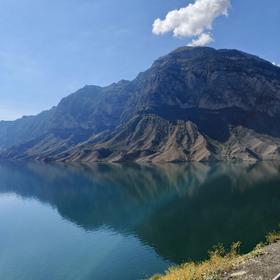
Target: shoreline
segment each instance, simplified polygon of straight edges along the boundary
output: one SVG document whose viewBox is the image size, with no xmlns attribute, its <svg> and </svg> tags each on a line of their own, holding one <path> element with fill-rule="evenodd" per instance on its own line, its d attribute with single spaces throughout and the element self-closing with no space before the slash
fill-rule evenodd
<svg viewBox="0 0 280 280">
<path fill-rule="evenodd" d="M 255 252 L 256 255 L 249 255 L 247 259 L 228 272 L 226 271 L 224 275 L 220 275 L 220 280 L 227 280 L 231 279 L 242 280 L 280 280 L 280 241 L 276 242 L 266 246 L 261 248 L 259 252 Z"/>
<path fill-rule="evenodd" d="M 266 242 L 257 245 L 254 250 L 247 254 L 243 255 L 237 254 L 241 243 L 234 243 L 229 253 L 225 253 L 223 247 L 219 246 L 213 249 L 213 251 L 209 252 L 209 260 L 199 263 L 187 263 L 182 265 L 169 268 L 164 275 L 157 274 L 150 278 L 150 280 L 280 280 L 280 232 L 274 232 L 267 235 Z"/>
</svg>

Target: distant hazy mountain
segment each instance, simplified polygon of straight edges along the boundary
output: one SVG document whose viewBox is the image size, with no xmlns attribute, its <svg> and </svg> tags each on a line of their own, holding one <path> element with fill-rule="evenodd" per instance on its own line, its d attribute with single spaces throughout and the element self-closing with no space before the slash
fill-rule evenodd
<svg viewBox="0 0 280 280">
<path fill-rule="evenodd" d="M 1 158 L 71 161 L 192 161 L 215 160 L 265 160 L 280 159 L 280 68 L 262 59 L 236 50 L 217 50 L 210 48 L 193 48 L 185 47 L 176 50 L 168 55 L 158 59 L 146 72 L 141 73 L 132 81 L 121 81 L 107 87 L 87 86 L 65 98 L 55 107 L 36 116 L 27 117 L 11 122 L 0 122 L 0 142 Z"/>
</svg>

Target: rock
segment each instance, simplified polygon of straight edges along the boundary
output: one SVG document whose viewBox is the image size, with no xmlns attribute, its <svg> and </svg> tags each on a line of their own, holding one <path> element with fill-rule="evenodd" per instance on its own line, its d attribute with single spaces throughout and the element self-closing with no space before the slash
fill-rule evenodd
<svg viewBox="0 0 280 280">
<path fill-rule="evenodd" d="M 245 271 L 240 271 L 238 272 L 233 273 L 229 276 L 234 277 L 239 277 L 244 275 L 248 273 Z"/>
<path fill-rule="evenodd" d="M 155 61 L 151 68 L 140 74 L 132 81 L 121 81 L 106 87 L 87 86 L 65 98 L 55 107 L 36 116 L 25 117 L 13 122 L 0 122 L 0 159 L 22 159 L 88 161 L 150 161 L 154 162 L 169 161 L 243 160 L 251 161 L 280 159 L 280 68 L 255 56 L 235 50 L 218 50 L 202 47 L 193 48 L 182 47 Z"/>
</svg>

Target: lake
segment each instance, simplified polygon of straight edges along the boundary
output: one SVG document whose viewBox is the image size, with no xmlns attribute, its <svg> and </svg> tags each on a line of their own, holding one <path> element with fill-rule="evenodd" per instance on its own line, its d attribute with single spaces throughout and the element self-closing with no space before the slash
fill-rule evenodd
<svg viewBox="0 0 280 280">
<path fill-rule="evenodd" d="M 28 280 L 32 279 L 49 280 L 126 280 L 143 279 L 158 272 L 164 272 L 170 265 L 182 263 L 189 260 L 197 261 L 206 259 L 208 252 L 214 245 L 223 244 L 228 249 L 233 241 L 242 241 L 242 252 L 248 252 L 258 243 L 264 240 L 266 233 L 277 229 L 280 222 L 280 164 L 275 162 L 260 163 L 166 164 L 159 165 L 117 164 L 47 164 L 32 162 L 1 162 L 0 167 L 0 271 L 1 279 L 10 280 Z"/>
</svg>

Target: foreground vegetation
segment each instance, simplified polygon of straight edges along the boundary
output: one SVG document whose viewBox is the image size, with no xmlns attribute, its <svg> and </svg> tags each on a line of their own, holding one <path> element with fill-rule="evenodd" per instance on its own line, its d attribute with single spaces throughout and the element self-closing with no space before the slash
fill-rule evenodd
<svg viewBox="0 0 280 280">
<path fill-rule="evenodd" d="M 240 243 L 234 243 L 228 253 L 222 246 L 218 246 L 213 249 L 209 254 L 209 259 L 206 261 L 198 263 L 190 262 L 177 267 L 173 267 L 168 270 L 165 275 L 157 275 L 153 276 L 150 280 L 219 280 L 222 275 L 234 269 L 247 260 L 258 255 L 262 254 L 264 247 L 273 243 L 280 241 L 280 231 L 276 231 L 267 235 L 265 242 L 257 245 L 255 249 L 251 253 L 244 255 L 239 254 Z"/>
</svg>

